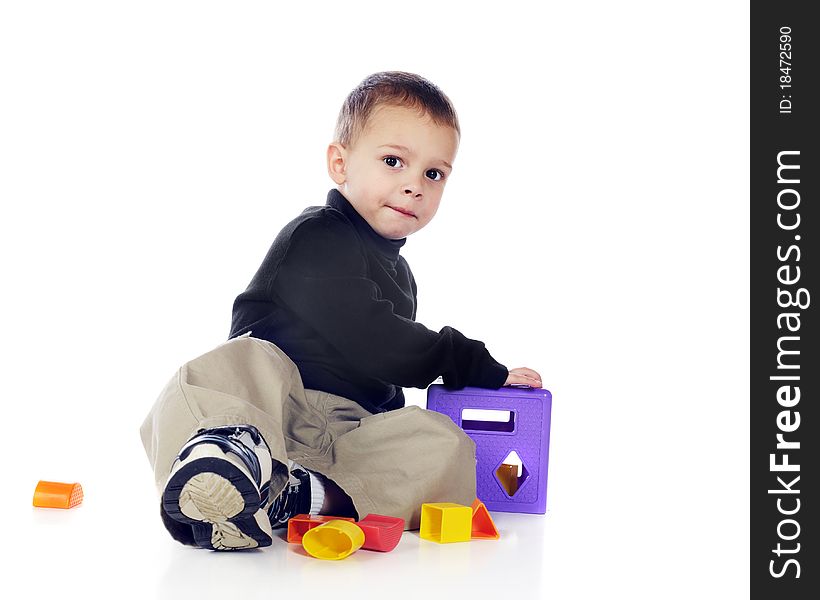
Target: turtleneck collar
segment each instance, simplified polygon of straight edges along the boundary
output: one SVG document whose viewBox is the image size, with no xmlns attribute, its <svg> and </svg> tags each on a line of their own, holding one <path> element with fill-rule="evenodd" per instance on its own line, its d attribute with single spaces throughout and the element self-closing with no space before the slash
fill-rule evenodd
<svg viewBox="0 0 820 600">
<path fill-rule="evenodd" d="M 356 229 L 367 239 L 372 242 L 373 246 L 376 250 L 393 264 L 397 261 L 400 249 L 406 243 L 406 238 L 395 240 L 385 238 L 376 232 L 358 212 L 354 208 L 341 192 L 334 188 L 328 192 L 326 205 L 335 208 L 344 214 L 353 224 Z"/>
</svg>

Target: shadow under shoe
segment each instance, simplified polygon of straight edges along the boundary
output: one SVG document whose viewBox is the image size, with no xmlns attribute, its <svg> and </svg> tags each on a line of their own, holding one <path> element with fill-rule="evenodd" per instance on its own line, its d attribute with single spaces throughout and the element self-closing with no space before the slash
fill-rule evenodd
<svg viewBox="0 0 820 600">
<path fill-rule="evenodd" d="M 258 431 L 253 426 L 231 426 L 200 431 L 185 444 L 176 460 L 162 495 L 162 508 L 168 519 L 190 527 L 190 536 L 178 525 L 169 527 L 168 521 L 163 517 L 166 527 L 174 538 L 186 544 L 192 538 L 195 546 L 217 550 L 236 550 L 269 546 L 272 542 L 272 531 L 265 508 L 271 476 L 272 462 L 268 448 Z"/>
</svg>

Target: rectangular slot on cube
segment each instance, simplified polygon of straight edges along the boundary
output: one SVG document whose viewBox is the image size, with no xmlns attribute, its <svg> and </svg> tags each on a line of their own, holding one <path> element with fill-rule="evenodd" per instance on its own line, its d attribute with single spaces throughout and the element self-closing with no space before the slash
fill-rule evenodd
<svg viewBox="0 0 820 600">
<path fill-rule="evenodd" d="M 515 415 L 514 411 L 489 409 L 479 409 L 463 408 L 461 416 L 462 427 L 465 431 L 488 432 L 503 432 L 510 433 L 514 431 L 515 419 Z"/>
</svg>

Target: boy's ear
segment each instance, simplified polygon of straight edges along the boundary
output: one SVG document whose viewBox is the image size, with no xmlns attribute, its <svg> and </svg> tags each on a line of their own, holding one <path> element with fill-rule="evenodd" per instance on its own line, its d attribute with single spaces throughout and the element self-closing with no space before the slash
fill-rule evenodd
<svg viewBox="0 0 820 600">
<path fill-rule="evenodd" d="M 332 180 L 338 185 L 344 183 L 346 179 L 346 163 L 347 153 L 345 148 L 338 142 L 333 142 L 328 146 L 327 153 L 327 163 L 328 173 Z"/>
</svg>

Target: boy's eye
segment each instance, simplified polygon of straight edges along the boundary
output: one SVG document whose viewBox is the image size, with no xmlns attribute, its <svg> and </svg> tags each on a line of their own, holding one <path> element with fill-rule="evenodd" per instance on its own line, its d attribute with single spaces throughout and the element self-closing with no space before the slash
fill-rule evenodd
<svg viewBox="0 0 820 600">
<path fill-rule="evenodd" d="M 398 157 L 394 156 L 387 156 L 382 159 L 385 164 L 391 168 L 395 169 L 403 166 L 402 160 Z M 425 173 L 426 177 L 433 181 L 439 181 L 443 180 L 445 176 L 444 173 L 437 169 L 428 169 Z"/>
</svg>

